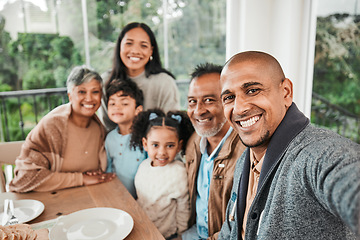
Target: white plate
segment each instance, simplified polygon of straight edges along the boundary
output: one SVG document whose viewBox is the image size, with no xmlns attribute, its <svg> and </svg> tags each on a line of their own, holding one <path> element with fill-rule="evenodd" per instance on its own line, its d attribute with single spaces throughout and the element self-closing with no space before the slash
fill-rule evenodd
<svg viewBox="0 0 360 240">
<path fill-rule="evenodd" d="M 113 208 L 91 208 L 89 209 L 81 210 L 70 214 L 60 218 L 50 231 L 50 239 L 55 240 L 94 240 L 100 240 L 104 239 L 109 240 L 115 240 L 124 239 L 132 230 L 134 222 L 131 216 L 125 211 Z"/>
<path fill-rule="evenodd" d="M 18 218 L 20 224 L 21 223 L 25 223 L 30 221 L 38 217 L 44 210 L 44 204 L 41 202 L 37 200 L 23 199 L 25 200 L 14 200 L 14 213 L 17 218 Z M 2 219 L 3 214 L 4 214 L 2 210 L 4 209 L 4 203 L 1 203 L 0 207 L 0 211 L 2 211 L 0 214 L 0 219 Z"/>
</svg>

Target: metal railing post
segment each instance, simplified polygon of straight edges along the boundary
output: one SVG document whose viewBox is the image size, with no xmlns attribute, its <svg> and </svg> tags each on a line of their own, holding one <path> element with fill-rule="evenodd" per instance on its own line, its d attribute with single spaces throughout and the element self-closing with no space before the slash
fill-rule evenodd
<svg viewBox="0 0 360 240">
<path fill-rule="evenodd" d="M 5 141 L 9 141 L 10 137 L 8 125 L 7 116 L 6 105 L 5 100 L 4 98 L 2 102 L 3 106 L 4 114 L 5 132 L 6 133 L 5 137 Z"/>
<path fill-rule="evenodd" d="M 18 106 L 19 116 L 20 118 L 19 125 L 21 129 L 22 134 L 22 138 L 25 139 L 24 125 L 22 113 L 21 106 L 20 97 L 17 97 L 18 101 Z"/>
</svg>

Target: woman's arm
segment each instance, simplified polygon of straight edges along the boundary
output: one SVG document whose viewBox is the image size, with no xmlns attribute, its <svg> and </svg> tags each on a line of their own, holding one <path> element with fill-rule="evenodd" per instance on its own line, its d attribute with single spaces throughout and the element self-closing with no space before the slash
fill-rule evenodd
<svg viewBox="0 0 360 240">
<path fill-rule="evenodd" d="M 14 172 L 14 178 L 10 184 L 10 190 L 18 192 L 28 192 L 39 186 L 51 176 L 60 166 L 62 158 L 61 154 L 63 150 L 63 144 L 66 138 L 64 134 L 67 131 L 65 121 L 61 121 L 66 118 L 67 110 L 70 109 L 70 105 L 64 105 L 54 110 L 44 117 L 32 131 L 28 135 L 22 147 L 20 155 L 15 162 L 16 166 Z M 59 111 L 64 112 L 64 117 L 54 117 L 54 111 L 57 115 Z"/>
<path fill-rule="evenodd" d="M 50 177 L 49 177 L 43 182 L 32 190 L 42 192 L 48 191 L 52 191 L 66 188 L 75 187 L 83 185 L 83 178 L 82 173 L 71 173 L 53 172 Z"/>
<path fill-rule="evenodd" d="M 58 190 L 66 188 L 81 186 L 86 185 L 90 185 L 97 184 L 110 181 L 116 176 L 112 173 L 104 173 L 100 170 L 97 171 L 82 173 L 77 172 L 73 173 L 54 172 L 49 178 L 40 185 L 33 190 L 41 192 Z"/>
</svg>

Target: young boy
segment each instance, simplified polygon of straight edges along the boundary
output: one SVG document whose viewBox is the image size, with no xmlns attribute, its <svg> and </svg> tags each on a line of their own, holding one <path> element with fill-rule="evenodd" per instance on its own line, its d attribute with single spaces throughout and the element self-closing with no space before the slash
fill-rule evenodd
<svg viewBox="0 0 360 240">
<path fill-rule="evenodd" d="M 115 129 L 109 132 L 105 141 L 105 146 L 107 154 L 107 172 L 115 172 L 118 177 L 135 199 L 137 198 L 134 183 L 134 178 L 137 171 L 138 167 L 143 160 L 147 158 L 146 152 L 141 152 L 138 148 L 134 150 L 129 144 L 131 136 L 131 128 L 133 120 L 137 114 L 143 110 L 143 102 L 144 100 L 142 91 L 138 87 L 135 82 L 128 80 L 124 81 L 116 80 L 108 84 L 106 88 L 106 94 L 108 101 L 108 118 L 118 125 Z"/>
</svg>

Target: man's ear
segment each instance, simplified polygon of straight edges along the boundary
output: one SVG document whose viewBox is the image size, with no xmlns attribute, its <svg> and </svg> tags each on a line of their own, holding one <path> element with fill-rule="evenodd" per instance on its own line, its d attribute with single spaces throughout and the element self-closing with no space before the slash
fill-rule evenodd
<svg viewBox="0 0 360 240">
<path fill-rule="evenodd" d="M 292 104 L 293 100 L 293 85 L 290 79 L 287 78 L 286 77 L 282 83 L 282 88 L 284 95 L 283 94 L 284 98 L 285 104 L 287 108 Z"/>
<path fill-rule="evenodd" d="M 142 139 L 142 144 L 145 151 L 148 151 L 147 139 L 144 137 Z"/>
<path fill-rule="evenodd" d="M 135 112 L 135 116 L 139 114 L 139 113 L 143 111 L 143 107 L 144 106 L 140 105 L 136 107 Z"/>
</svg>

